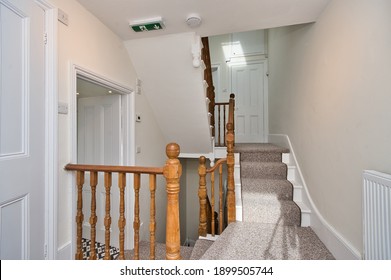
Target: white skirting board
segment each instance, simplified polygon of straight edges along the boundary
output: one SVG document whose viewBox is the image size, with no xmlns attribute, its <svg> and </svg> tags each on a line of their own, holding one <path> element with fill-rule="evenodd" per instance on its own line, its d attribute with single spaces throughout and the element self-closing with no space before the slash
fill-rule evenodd
<svg viewBox="0 0 391 280">
<path fill-rule="evenodd" d="M 269 134 L 268 142 L 277 145 L 290 149 L 292 164 L 296 166 L 298 176 L 301 178 L 297 178 L 305 190 L 302 192 L 303 200 L 311 210 L 311 227 L 337 260 L 357 260 L 362 259 L 361 253 L 348 241 L 331 225 L 324 219 L 311 198 L 309 194 L 308 189 L 298 163 L 291 143 L 288 135 L 278 134 Z"/>
<path fill-rule="evenodd" d="M 71 242 L 69 242 L 58 248 L 57 253 L 56 260 L 73 260 L 74 258 L 74 256 L 72 256 L 72 246 Z"/>
</svg>

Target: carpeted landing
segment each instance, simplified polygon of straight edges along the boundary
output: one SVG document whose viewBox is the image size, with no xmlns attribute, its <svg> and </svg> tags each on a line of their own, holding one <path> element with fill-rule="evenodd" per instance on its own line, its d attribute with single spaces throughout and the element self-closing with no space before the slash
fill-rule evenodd
<svg viewBox="0 0 391 280">
<path fill-rule="evenodd" d="M 282 161 L 282 154 L 290 151 L 270 144 L 236 144 L 235 152 L 240 154 L 243 216 L 243 221 L 230 224 L 215 242 L 202 239 L 198 239 L 194 247 L 181 247 L 181 255 L 183 259 L 201 259 L 205 260 L 214 259 L 237 259 L 248 260 L 252 259 L 281 260 L 320 260 L 335 259 L 310 227 L 301 227 L 301 213 L 300 209 L 293 200 L 293 186 L 287 179 L 287 167 Z M 149 259 L 149 242 L 140 242 L 140 259 Z M 164 259 L 165 253 L 165 244 L 156 244 L 156 259 Z M 126 259 L 133 259 L 133 251 L 126 251 Z"/>
</svg>

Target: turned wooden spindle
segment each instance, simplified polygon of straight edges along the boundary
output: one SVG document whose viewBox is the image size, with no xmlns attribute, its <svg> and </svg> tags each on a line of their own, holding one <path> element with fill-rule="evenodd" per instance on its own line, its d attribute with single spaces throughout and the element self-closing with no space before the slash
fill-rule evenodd
<svg viewBox="0 0 391 280">
<path fill-rule="evenodd" d="M 226 105 L 224 105 L 223 108 L 223 124 L 225 130 L 226 118 Z M 225 142 L 223 142 L 225 146 L 226 140 L 226 133 L 223 133 L 223 140 Z"/>
<path fill-rule="evenodd" d="M 119 260 L 125 260 L 124 249 L 125 235 L 124 231 L 126 223 L 125 214 L 125 197 L 126 177 L 126 173 L 120 172 L 118 175 L 118 182 L 120 193 L 119 217 L 118 221 L 119 233 L 119 249 L 120 251 L 119 256 Z"/>
<path fill-rule="evenodd" d="M 219 105 L 217 105 L 218 109 L 218 146 L 221 146 L 221 106 Z M 225 107 L 224 105 L 223 107 Z"/>
<path fill-rule="evenodd" d="M 156 182 L 156 175 L 154 174 L 150 174 L 149 179 L 150 185 L 150 223 L 149 227 L 150 233 L 150 259 L 153 260 L 155 259 L 155 243 L 156 239 L 155 235 L 156 227 L 156 209 L 155 202 Z"/>
<path fill-rule="evenodd" d="M 139 259 L 139 242 L 140 234 L 139 236 L 140 224 L 140 218 L 139 216 L 140 212 L 139 195 L 141 180 L 141 175 L 136 173 L 135 175 L 134 173 L 134 191 L 135 195 L 134 216 L 134 220 L 133 224 L 134 234 L 134 259 L 137 260 Z"/>
<path fill-rule="evenodd" d="M 90 260 L 96 260 L 97 256 L 95 248 L 96 240 L 96 225 L 97 221 L 96 210 L 96 189 L 98 182 L 98 173 L 96 172 L 90 172 L 90 177 L 91 197 L 91 212 L 89 221 L 90 223 L 90 235 L 91 243 Z"/>
<path fill-rule="evenodd" d="M 234 116 L 235 106 L 235 94 L 231 93 L 230 95 L 229 106 L 229 117 L 228 122 L 232 123 L 232 134 L 235 135 L 235 120 Z M 234 137 L 233 136 L 233 146 L 235 141 Z"/>
<path fill-rule="evenodd" d="M 228 219 L 228 224 L 236 221 L 235 189 L 234 174 L 234 166 L 235 162 L 234 155 L 234 143 L 233 124 L 228 122 L 227 127 L 227 137 L 226 135 L 227 141 L 227 175 L 228 179 L 227 196 Z"/>
<path fill-rule="evenodd" d="M 82 243 L 82 225 L 84 220 L 83 209 L 82 211 L 83 206 L 82 189 L 83 189 L 84 181 L 84 171 L 77 171 L 76 181 L 77 187 L 77 215 L 76 213 L 77 235 L 76 246 L 77 246 L 76 250 L 75 259 L 78 260 L 82 260 L 83 258 Z"/>
<path fill-rule="evenodd" d="M 213 172 L 209 175 L 211 175 L 211 232 L 212 236 L 215 236 L 215 173 Z"/>
<path fill-rule="evenodd" d="M 182 167 L 178 158 L 180 152 L 180 148 L 178 144 L 174 143 L 171 143 L 166 146 L 166 153 L 168 158 L 165 165 L 163 169 L 163 174 L 166 179 L 167 204 L 166 233 L 166 260 L 177 260 L 181 259 L 180 250 L 180 228 L 179 209 L 179 205 L 180 177 L 182 173 Z"/>
<path fill-rule="evenodd" d="M 207 198 L 206 177 L 206 159 L 203 155 L 199 159 L 199 165 L 198 169 L 199 177 L 199 188 L 198 193 L 200 206 L 199 219 L 199 225 L 198 232 L 199 236 L 206 236 L 207 234 Z"/>
<path fill-rule="evenodd" d="M 220 216 L 219 223 L 219 234 L 221 234 L 223 230 L 223 222 L 224 218 L 223 213 L 223 165 L 220 165 L 219 168 L 219 218 Z"/>
<path fill-rule="evenodd" d="M 111 217 L 111 212 L 110 214 L 111 206 L 111 201 L 110 197 L 112 182 L 112 173 L 110 172 L 105 172 L 104 177 L 106 195 L 105 204 L 105 216 L 104 220 L 105 232 L 105 255 L 104 259 L 106 260 L 110 260 L 111 259 L 110 250 L 110 237 Z"/>
</svg>

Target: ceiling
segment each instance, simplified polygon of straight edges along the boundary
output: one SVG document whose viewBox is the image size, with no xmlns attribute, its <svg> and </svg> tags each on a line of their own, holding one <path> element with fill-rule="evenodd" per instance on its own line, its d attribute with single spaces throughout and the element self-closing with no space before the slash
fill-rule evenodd
<svg viewBox="0 0 391 280">
<path fill-rule="evenodd" d="M 275 27 L 312 22 L 316 20 L 330 0 L 163 0 L 76 0 L 98 18 L 123 40 L 127 40 L 193 31 L 202 36 L 208 36 Z M 162 17 L 166 29 L 154 31 L 135 33 L 129 26 L 129 22 Z M 195 13 L 201 17 L 202 21 L 200 27 L 190 28 L 185 22 L 188 16 Z"/>
</svg>

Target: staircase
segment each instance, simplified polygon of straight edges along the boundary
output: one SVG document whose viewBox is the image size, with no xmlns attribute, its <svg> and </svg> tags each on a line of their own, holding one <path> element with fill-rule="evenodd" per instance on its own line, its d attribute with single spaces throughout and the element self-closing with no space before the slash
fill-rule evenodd
<svg viewBox="0 0 391 280">
<path fill-rule="evenodd" d="M 324 260 L 335 259 L 310 227 L 301 227 L 301 210 L 293 200 L 293 186 L 287 179 L 287 166 L 282 161 L 282 154 L 290 151 L 270 144 L 236 144 L 235 152 L 240 153 L 241 176 L 243 211 L 243 221 L 231 223 L 215 241 L 204 239 L 198 239 L 194 247 L 181 247 L 181 255 L 183 259 L 195 260 L 199 259 L 206 260 L 238 259 L 247 260 L 255 259 L 280 260 Z M 160 258 L 164 258 L 163 252 Z M 147 250 L 149 245 L 145 244 Z"/>
<path fill-rule="evenodd" d="M 282 161 L 282 154 L 290 151 L 270 144 L 236 144 L 235 152 L 240 153 L 241 176 L 243 211 L 243 221 L 230 224 L 220 236 L 205 252 L 200 259 L 290 259 L 295 260 L 306 259 L 334 259 L 334 258 L 310 227 L 301 227 L 301 210 L 293 200 L 293 186 L 287 179 L 287 167 Z"/>
</svg>

